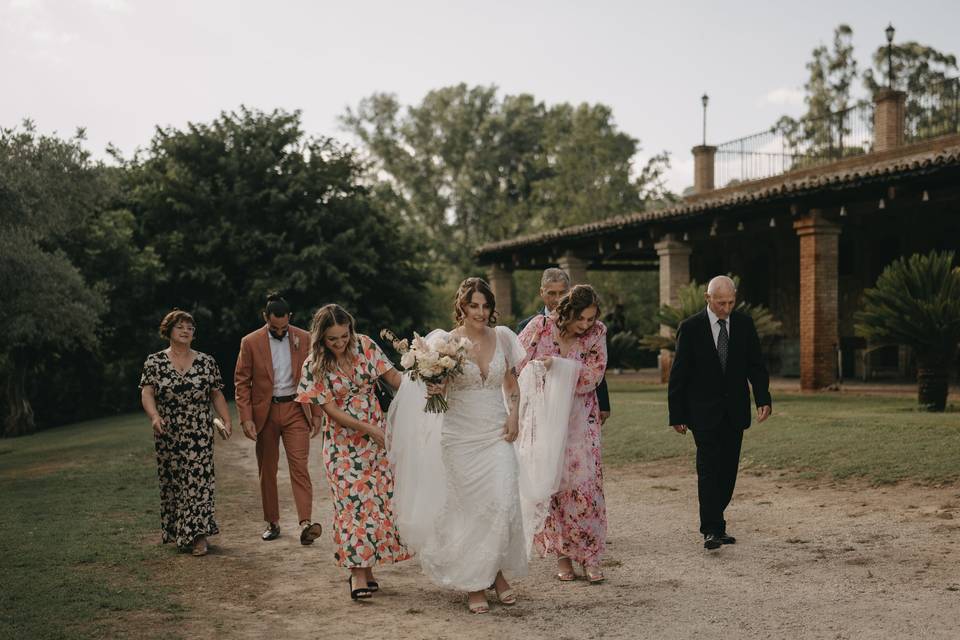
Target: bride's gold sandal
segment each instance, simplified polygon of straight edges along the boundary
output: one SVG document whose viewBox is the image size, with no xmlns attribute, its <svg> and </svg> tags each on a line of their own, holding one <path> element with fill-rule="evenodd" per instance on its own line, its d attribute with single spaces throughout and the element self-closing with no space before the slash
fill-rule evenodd
<svg viewBox="0 0 960 640">
<path fill-rule="evenodd" d="M 502 592 L 496 591 L 497 598 L 500 603 L 504 605 L 511 606 L 517 604 L 517 597 L 515 592 L 511 587 Z"/>
<path fill-rule="evenodd" d="M 470 602 L 468 597 L 468 608 L 471 613 L 476 614 L 483 614 L 489 612 L 489 603 L 485 600 L 481 602 Z"/>
</svg>

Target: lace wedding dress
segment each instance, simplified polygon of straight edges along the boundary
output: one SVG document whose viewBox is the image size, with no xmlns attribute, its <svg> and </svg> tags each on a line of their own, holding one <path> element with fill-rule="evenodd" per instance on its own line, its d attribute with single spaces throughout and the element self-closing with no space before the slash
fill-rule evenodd
<svg viewBox="0 0 960 640">
<path fill-rule="evenodd" d="M 510 578 L 526 575 L 533 534 L 542 523 L 543 507 L 550 494 L 521 497 L 517 448 L 504 440 L 503 427 L 508 416 L 502 388 L 504 376 L 527 355 L 514 333 L 505 327 L 497 327 L 496 348 L 485 377 L 476 362 L 468 361 L 462 374 L 447 385 L 448 411 L 444 414 L 424 414 L 425 387 L 406 377 L 389 409 L 388 456 L 394 469 L 394 508 L 401 541 L 418 555 L 423 572 L 437 585 L 464 591 L 477 591 L 490 587 L 500 569 Z M 534 438 L 530 423 L 522 429 L 518 443 L 550 442 L 550 462 L 532 468 L 560 468 L 556 461 L 562 460 L 563 442 L 570 403 L 563 414 L 563 397 L 571 398 L 577 369 L 571 362 L 566 371 L 567 387 L 551 405 L 561 407 L 562 419 L 537 425 L 538 433 Z M 545 388 L 543 376 L 539 380 L 531 375 L 525 384 L 531 397 Z M 545 415 L 549 400 L 543 395 L 537 397 L 539 411 L 520 409 L 526 416 Z M 533 451 L 520 447 L 522 459 Z M 541 454 L 529 456 L 531 460 L 544 459 Z M 526 481 L 525 487 L 545 484 Z M 539 490 L 552 492 L 556 487 Z"/>
</svg>

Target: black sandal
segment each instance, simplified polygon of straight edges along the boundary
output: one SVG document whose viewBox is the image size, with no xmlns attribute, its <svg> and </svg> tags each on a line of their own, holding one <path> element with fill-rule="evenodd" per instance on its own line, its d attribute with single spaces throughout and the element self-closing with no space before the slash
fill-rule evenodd
<svg viewBox="0 0 960 640">
<path fill-rule="evenodd" d="M 368 587 L 353 589 L 352 584 L 352 574 L 349 578 L 350 595 L 352 600 L 367 599 L 372 597 L 373 591 Z"/>
<path fill-rule="evenodd" d="M 379 589 L 379 583 L 373 580 L 368 580 L 367 582 L 369 590 L 372 592 L 377 592 Z"/>
</svg>

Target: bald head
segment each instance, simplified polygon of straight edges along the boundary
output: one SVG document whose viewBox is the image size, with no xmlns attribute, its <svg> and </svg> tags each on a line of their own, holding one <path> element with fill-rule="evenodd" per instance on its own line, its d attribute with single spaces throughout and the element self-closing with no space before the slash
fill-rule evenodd
<svg viewBox="0 0 960 640">
<path fill-rule="evenodd" d="M 736 301 L 736 287 L 734 281 L 726 276 L 722 275 L 715 277 L 709 281 L 705 296 L 709 309 L 720 319 L 727 319 L 735 307 Z"/>
<path fill-rule="evenodd" d="M 725 275 L 719 275 L 710 280 L 707 287 L 707 294 L 710 295 L 725 293 L 736 294 L 736 286 L 733 280 L 729 277 Z"/>
</svg>

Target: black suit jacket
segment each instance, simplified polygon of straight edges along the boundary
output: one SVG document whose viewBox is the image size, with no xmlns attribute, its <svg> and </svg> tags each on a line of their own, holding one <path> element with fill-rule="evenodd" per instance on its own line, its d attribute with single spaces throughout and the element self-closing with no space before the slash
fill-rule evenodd
<svg viewBox="0 0 960 640">
<path fill-rule="evenodd" d="M 708 430 L 717 428 L 726 414 L 732 428 L 747 429 L 751 424 L 750 384 L 757 406 L 770 405 L 769 378 L 762 356 L 759 339 L 751 316 L 735 311 L 729 317 L 730 337 L 726 370 L 722 370 L 713 337 L 708 314 L 705 310 L 681 322 L 678 329 L 675 355 L 670 374 L 668 389 L 669 425 L 684 424 L 694 430 Z"/>
<path fill-rule="evenodd" d="M 611 412 L 608 387 L 604 376 L 596 389 L 597 393 L 599 409 L 603 412 Z M 541 308 L 538 313 L 523 320 L 517 326 L 516 333 L 519 335 L 528 324 L 535 318 L 543 315 L 547 315 L 545 308 Z"/>
</svg>

